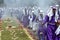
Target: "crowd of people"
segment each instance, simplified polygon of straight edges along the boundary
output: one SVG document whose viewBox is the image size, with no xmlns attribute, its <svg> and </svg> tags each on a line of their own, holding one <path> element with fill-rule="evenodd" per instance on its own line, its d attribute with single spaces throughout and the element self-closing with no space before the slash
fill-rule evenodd
<svg viewBox="0 0 60 40">
<path fill-rule="evenodd" d="M 15 18 L 13 17 L 15 17 L 21 22 L 23 22 L 21 23 L 25 26 L 23 27 L 28 27 L 30 29 L 34 32 L 36 32 L 36 34 L 39 39 L 40 40 L 60 40 L 60 35 L 59 31 L 60 33 L 59 27 L 60 29 L 60 10 L 58 5 L 56 5 L 49 7 L 49 8 L 46 13 L 43 12 L 40 8 L 36 9 L 34 9 L 34 7 L 29 9 L 25 8 L 22 10 L 18 9 L 20 8 L 16 9 L 11 9 L 11 8 L 6 10 L 5 8 L 3 11 L 1 7 L 0 12 L 0 19 L 6 17 L 7 16 Z M 45 13 L 47 15 L 44 15 Z"/>
<path fill-rule="evenodd" d="M 42 25 L 44 17 L 43 11 L 39 9 L 38 8 L 37 13 L 39 15 L 36 15 L 34 10 L 32 10 L 30 14 L 25 14 L 23 17 L 23 22 L 22 20 L 24 27 L 28 27 L 30 29 L 34 32 L 36 32 L 36 34 L 39 39 L 40 40 L 45 40 L 46 31 L 46 27 L 43 27 L 46 25 Z M 33 7 L 33 9 L 34 9 L 34 8 Z M 26 10 L 25 11 L 26 13 Z"/>
<path fill-rule="evenodd" d="M 26 19 L 26 21 L 24 20 L 25 21 L 25 24 L 30 24 L 27 26 L 32 29 L 30 29 L 37 32 L 37 36 L 38 36 L 39 40 L 60 40 L 60 33 L 59 32 L 60 32 L 59 26 L 60 27 L 60 10 L 58 5 L 55 5 L 50 7 L 49 11 L 47 12 L 47 15 L 45 15 L 45 17 L 43 16 L 43 11 L 40 10 L 38 10 L 39 15 L 37 16 L 34 14 L 34 11 L 32 11 L 32 15 L 30 15 L 28 16 L 28 19 Z M 28 21 L 27 21 L 28 20 Z"/>
</svg>

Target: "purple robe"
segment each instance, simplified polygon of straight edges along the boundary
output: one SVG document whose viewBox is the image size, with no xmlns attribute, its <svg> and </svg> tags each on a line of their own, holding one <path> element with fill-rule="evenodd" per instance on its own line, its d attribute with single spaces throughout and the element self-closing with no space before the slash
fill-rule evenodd
<svg viewBox="0 0 60 40">
<path fill-rule="evenodd" d="M 39 23 L 38 27 L 39 25 L 37 32 L 37 33 L 39 40 L 45 40 L 45 32 L 46 34 L 45 29 L 47 27 L 43 27 L 42 22 L 43 22 L 43 18 L 41 17 L 38 19 L 37 19 Z M 43 32 L 42 33 L 42 34 L 39 33 Z"/>
<path fill-rule="evenodd" d="M 56 37 L 55 32 L 56 28 L 55 21 L 55 15 L 51 16 L 51 20 L 49 20 L 49 16 L 46 15 L 44 22 L 45 23 L 47 23 L 47 40 L 55 40 Z"/>
<path fill-rule="evenodd" d="M 23 18 L 23 23 L 24 27 L 27 27 L 29 25 L 29 21 L 28 16 L 30 15 L 25 15 Z"/>
</svg>

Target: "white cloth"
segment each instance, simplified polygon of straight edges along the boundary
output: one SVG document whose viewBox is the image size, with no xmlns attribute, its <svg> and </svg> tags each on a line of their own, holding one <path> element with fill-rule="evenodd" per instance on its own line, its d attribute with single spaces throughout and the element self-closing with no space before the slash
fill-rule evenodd
<svg viewBox="0 0 60 40">
<path fill-rule="evenodd" d="M 48 14 L 46 15 L 50 18 L 48 19 L 51 20 L 51 16 L 53 15 L 52 10 L 52 8 L 49 8 L 47 12 Z"/>
<path fill-rule="evenodd" d="M 56 35 L 60 34 L 60 24 L 55 32 Z"/>
<path fill-rule="evenodd" d="M 48 14 L 47 14 L 49 18 L 49 20 L 51 20 L 51 16 L 53 16 L 52 8 L 51 7 L 48 11 Z M 56 10 L 55 18 L 55 22 L 57 22 L 58 18 L 58 11 Z"/>
<path fill-rule="evenodd" d="M 39 15 L 38 17 L 39 21 L 42 21 L 44 19 Z"/>
<path fill-rule="evenodd" d="M 29 16 L 29 21 L 30 19 L 29 23 L 29 27 L 32 28 L 33 23 L 32 20 L 34 19 Z"/>
<path fill-rule="evenodd" d="M 33 26 L 32 30 L 35 31 L 38 29 L 38 23 L 37 22 L 33 22 Z"/>
<path fill-rule="evenodd" d="M 53 15 L 52 10 L 52 8 L 50 8 L 47 13 L 49 14 L 46 14 L 50 17 Z"/>
</svg>

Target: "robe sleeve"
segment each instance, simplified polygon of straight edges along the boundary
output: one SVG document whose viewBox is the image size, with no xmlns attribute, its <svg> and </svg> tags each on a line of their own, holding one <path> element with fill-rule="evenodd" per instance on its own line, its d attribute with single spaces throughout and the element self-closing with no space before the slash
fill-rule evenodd
<svg viewBox="0 0 60 40">
<path fill-rule="evenodd" d="M 43 25 L 44 24 L 49 21 L 49 17 L 46 15 L 43 21 Z"/>
</svg>

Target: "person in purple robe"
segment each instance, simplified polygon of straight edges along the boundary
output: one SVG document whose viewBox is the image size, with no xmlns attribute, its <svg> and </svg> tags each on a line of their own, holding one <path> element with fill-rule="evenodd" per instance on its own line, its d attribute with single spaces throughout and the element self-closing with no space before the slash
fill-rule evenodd
<svg viewBox="0 0 60 40">
<path fill-rule="evenodd" d="M 44 31 L 42 23 L 43 21 L 43 14 L 40 14 L 39 18 L 38 19 L 39 25 L 37 26 L 39 26 L 37 31 L 37 35 L 39 40 L 45 40 L 44 32 L 42 31 Z"/>
<path fill-rule="evenodd" d="M 56 25 L 55 23 L 57 22 L 55 21 L 56 8 L 55 7 L 52 7 L 50 14 L 46 15 L 44 22 L 43 22 L 43 24 L 47 23 L 47 39 L 46 40 L 55 40 L 56 35 L 55 35 Z M 51 15 L 50 15 L 51 14 Z"/>
<path fill-rule="evenodd" d="M 29 24 L 29 22 L 28 15 L 24 15 L 23 20 L 23 24 L 26 28 Z"/>
<path fill-rule="evenodd" d="M 44 40 L 44 36 L 42 23 L 43 21 L 43 11 L 39 9 L 38 8 L 38 12 L 39 14 L 36 20 L 38 24 L 37 28 L 36 26 L 37 30 L 37 36 L 39 40 Z"/>
<path fill-rule="evenodd" d="M 24 27 L 27 27 L 29 24 L 29 17 L 28 19 L 29 15 L 30 14 L 28 14 L 26 9 L 25 8 L 24 13 L 25 13 L 23 17 L 23 23 Z"/>
</svg>

